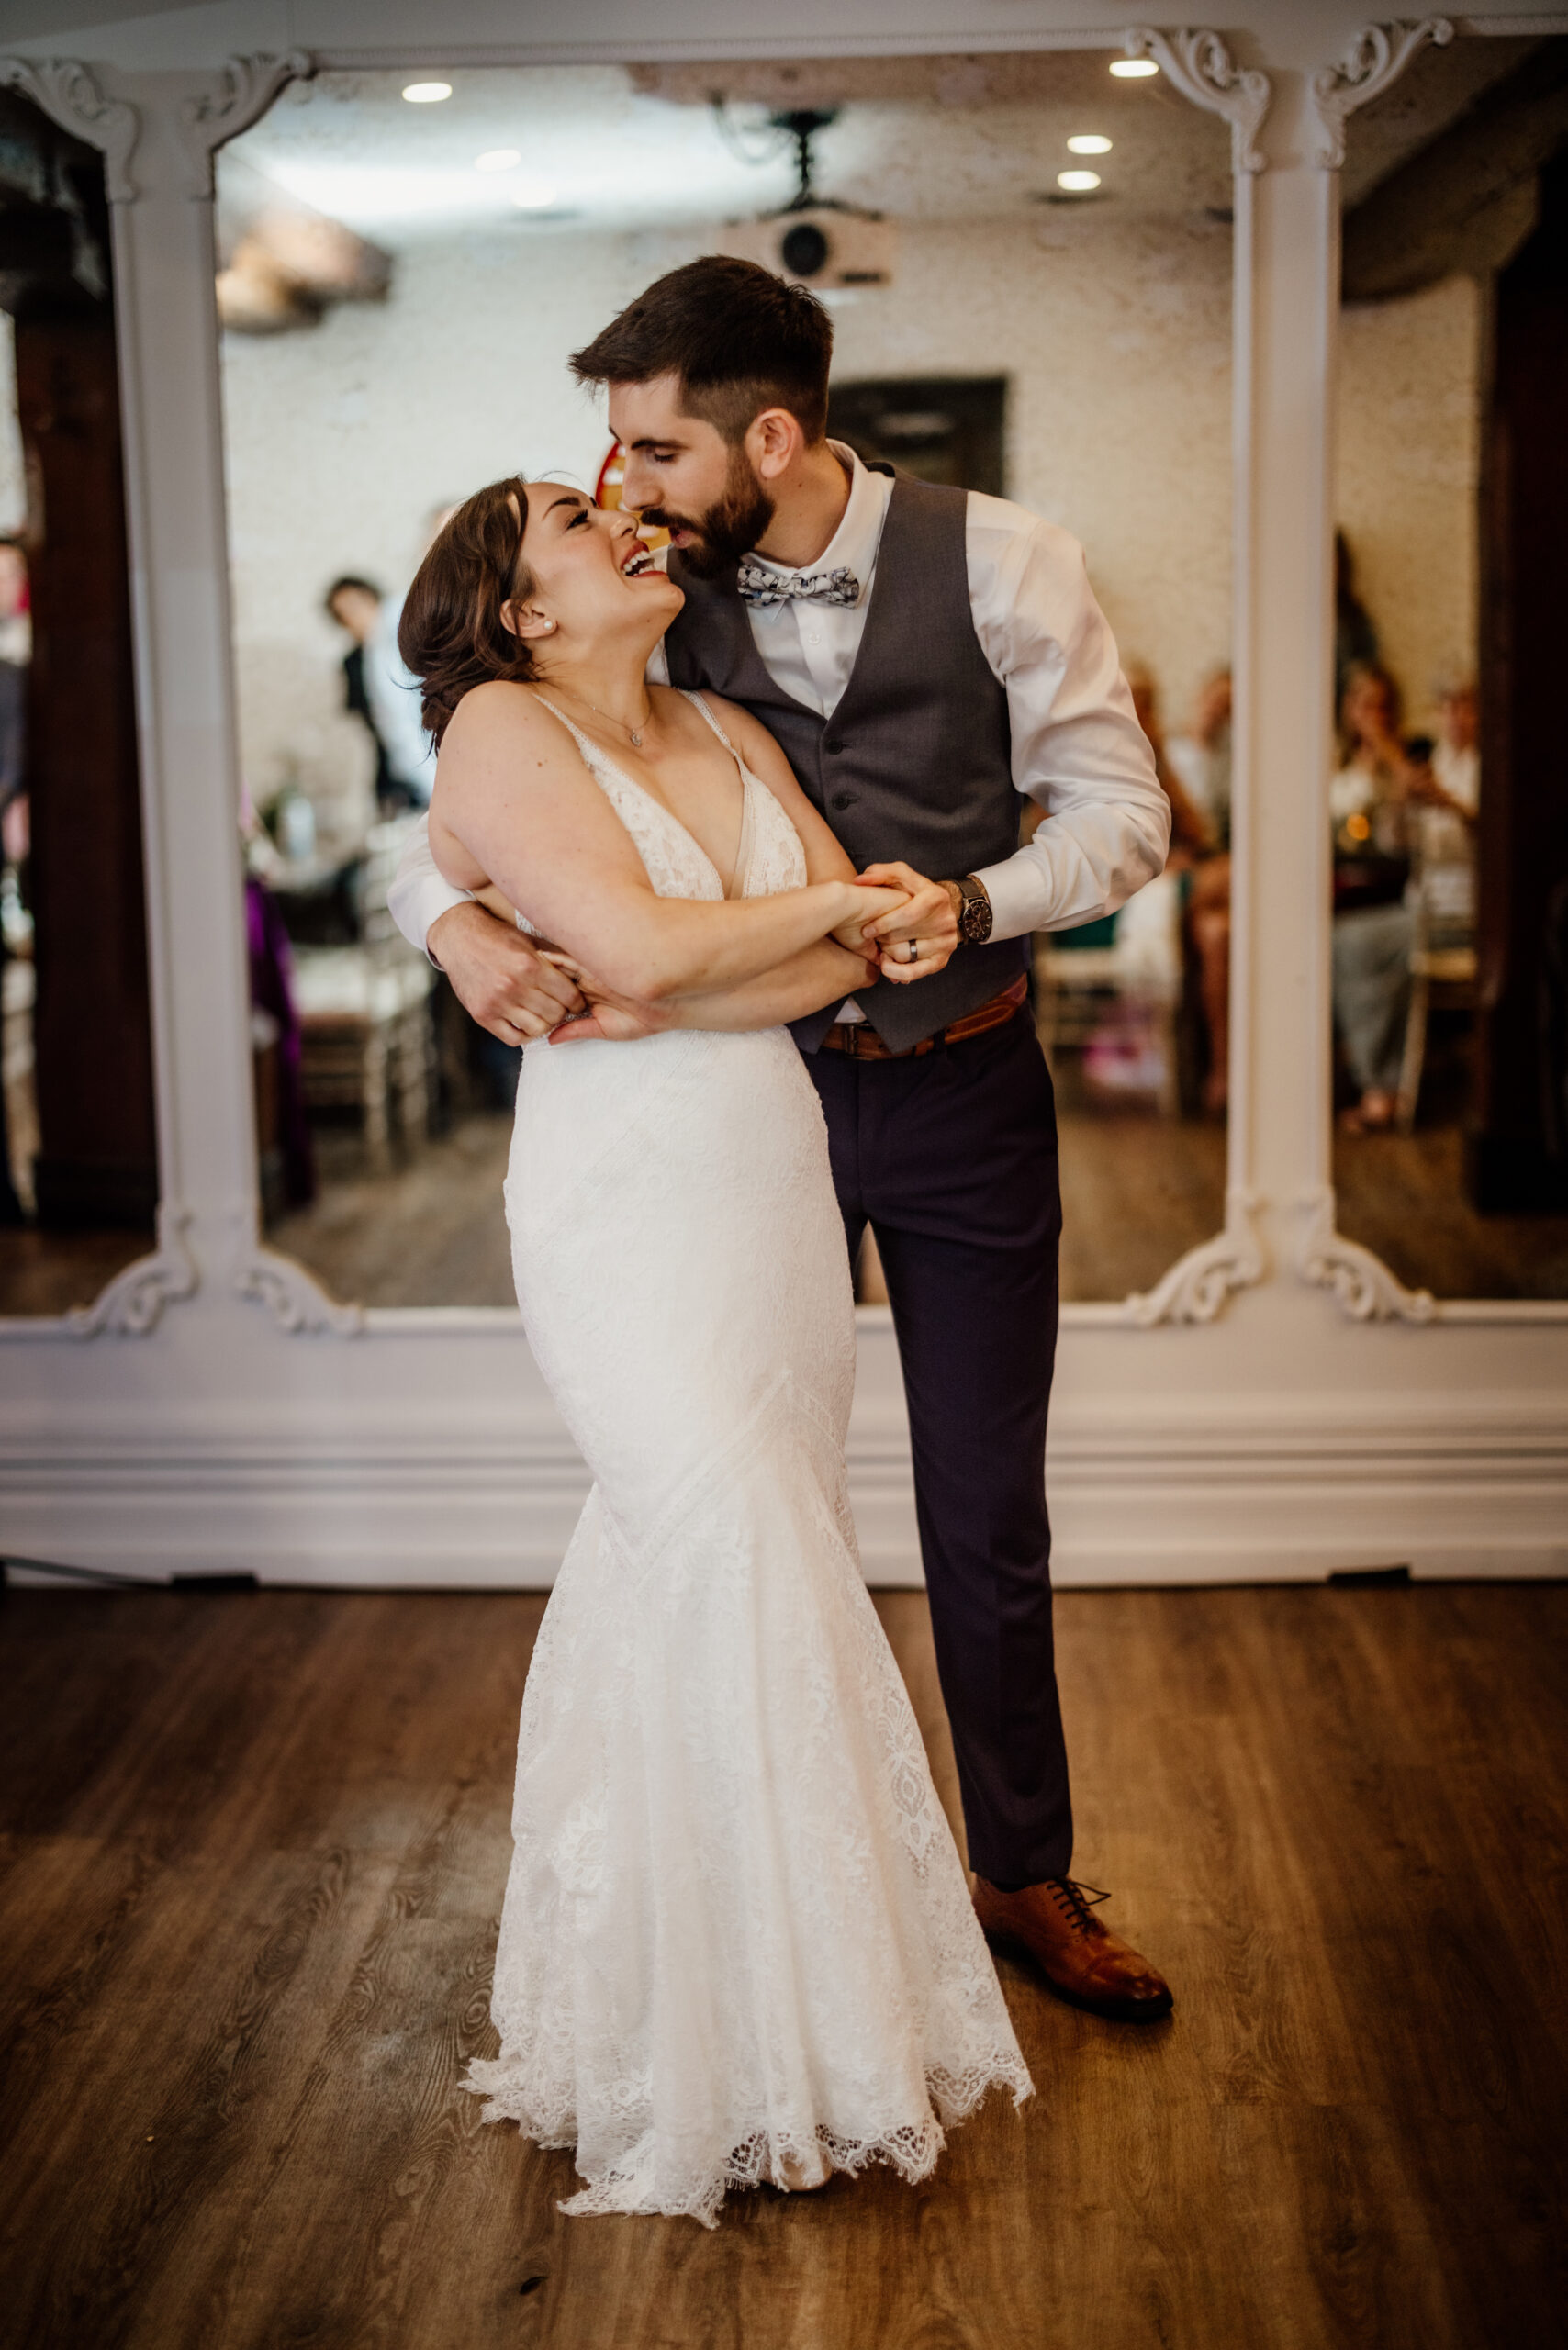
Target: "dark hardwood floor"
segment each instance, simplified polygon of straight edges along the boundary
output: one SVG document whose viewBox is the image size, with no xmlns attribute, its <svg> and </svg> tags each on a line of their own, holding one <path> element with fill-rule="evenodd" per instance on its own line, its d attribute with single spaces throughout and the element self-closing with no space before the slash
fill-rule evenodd
<svg viewBox="0 0 1568 2350">
<path fill-rule="evenodd" d="M 934 2179 L 917 2190 L 879 2173 L 805 2198 L 740 2197 L 712 2235 L 688 2222 L 559 2218 L 571 2165 L 479 2121 L 456 2080 L 467 2057 L 492 2048 L 487 1986 L 504 1874 L 517 1704 L 543 1602 L 522 1596 L 10 1593 L 0 1606 L 0 2337 L 22 2350 L 483 2350 L 517 2344 L 562 2350 L 1542 2350 L 1563 2340 L 1562 2151 L 1567 2085 L 1568 1588 L 1432 1585 L 1391 1592 L 1307 1588 L 1066 1595 L 1058 1617 L 1084 1876 L 1115 1890 L 1109 1915 L 1169 1968 L 1180 2002 L 1170 2024 L 1137 2033 L 1058 2006 L 1012 1960 L 1001 1971 L 1038 2093 L 1020 2116 L 1002 2103 L 956 2133 Z M 948 1798 L 953 1779 L 921 1595 L 879 1597 Z"/>
</svg>

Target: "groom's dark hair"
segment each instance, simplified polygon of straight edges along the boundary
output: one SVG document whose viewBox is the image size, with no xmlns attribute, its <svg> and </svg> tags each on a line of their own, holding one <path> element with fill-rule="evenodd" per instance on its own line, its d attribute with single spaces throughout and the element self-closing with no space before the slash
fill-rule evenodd
<svg viewBox="0 0 1568 2350">
<path fill-rule="evenodd" d="M 568 363 L 580 383 L 644 383 L 669 373 L 681 379 L 683 410 L 712 424 L 732 444 L 741 441 L 752 420 L 767 407 L 783 407 L 796 416 L 809 442 L 820 441 L 825 430 L 834 328 L 825 308 L 808 290 L 742 259 L 711 254 L 670 272 L 654 283 Z"/>
</svg>

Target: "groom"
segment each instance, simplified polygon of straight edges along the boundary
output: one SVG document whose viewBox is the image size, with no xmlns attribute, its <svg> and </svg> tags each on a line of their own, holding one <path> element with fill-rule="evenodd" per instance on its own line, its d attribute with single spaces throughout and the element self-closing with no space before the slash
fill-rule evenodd
<svg viewBox="0 0 1568 2350">
<path fill-rule="evenodd" d="M 608 385 L 610 426 L 626 453 L 623 502 L 671 533 L 670 571 L 687 599 L 664 644 L 669 683 L 730 696 L 758 716 L 866 876 L 904 887 L 911 902 L 880 924 L 883 981 L 793 1024 L 825 1113 L 834 1178 L 852 1257 L 870 1224 L 885 1271 L 908 1400 L 919 1527 L 941 1683 L 954 1737 L 978 1912 L 987 1932 L 1025 1944 L 1059 1996 L 1114 2020 L 1153 2020 L 1173 2004 L 1160 1975 L 1104 1924 L 1072 1878 L 1070 1786 L 1054 1667 L 1044 1454 L 1057 1323 L 1059 1197 L 1051 1084 L 1025 1002 L 1029 933 L 1085 923 L 1113 910 L 1163 868 L 1169 810 L 1076 542 L 1013 504 L 872 469 L 825 435 L 832 322 L 812 295 L 740 260 L 709 256 L 658 279 L 571 363 L 580 381 Z M 509 1043 L 580 1006 L 569 980 L 436 874 L 420 834 L 392 892 L 399 925 L 442 966 L 473 1017 Z M 1020 793 L 1038 801 L 1047 821 L 1019 848 Z M 940 972 L 905 977 L 902 968 L 951 947 Z"/>
</svg>

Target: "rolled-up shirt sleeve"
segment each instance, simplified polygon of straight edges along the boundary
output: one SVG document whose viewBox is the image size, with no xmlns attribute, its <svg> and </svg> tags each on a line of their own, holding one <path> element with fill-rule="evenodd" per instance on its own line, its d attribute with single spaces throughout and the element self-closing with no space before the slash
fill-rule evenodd
<svg viewBox="0 0 1568 2350">
<path fill-rule="evenodd" d="M 415 949 L 429 956 L 428 934 L 438 919 L 454 907 L 472 901 L 473 893 L 452 887 L 441 875 L 430 849 L 428 818 L 421 817 L 409 838 L 387 893 L 388 908 L 402 934 Z"/>
<path fill-rule="evenodd" d="M 1157 777 L 1152 750 L 1137 721 L 1113 636 L 1090 587 L 1082 548 L 1067 532 L 1002 500 L 971 494 L 966 539 L 971 602 L 979 642 L 1008 696 L 1014 784 L 1040 805 L 1045 816 L 1032 840 L 1008 858 L 978 873 L 992 902 L 994 937 L 1074 927 L 1113 912 L 1163 869 L 1171 829 L 1170 804 Z"/>
</svg>

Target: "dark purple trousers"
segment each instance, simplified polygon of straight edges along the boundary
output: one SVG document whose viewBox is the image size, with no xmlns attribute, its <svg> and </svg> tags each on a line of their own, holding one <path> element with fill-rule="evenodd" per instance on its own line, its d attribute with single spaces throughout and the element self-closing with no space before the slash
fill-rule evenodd
<svg viewBox="0 0 1568 2350">
<path fill-rule="evenodd" d="M 972 1868 L 1006 1888 L 1068 1874 L 1072 1848 L 1069 1779 L 1055 1671 L 1044 1456 L 1057 1328 L 1060 1206 L 1054 1099 L 1048 1072 L 1027 1011 L 1002 1027 L 920 1058 L 878 1062 L 824 1050 L 805 1057 L 826 1115 L 834 1180 L 852 1260 L 869 1223 L 881 1255 L 898 1337 L 910 1419 L 918 1523 L 942 1688 L 953 1734 Z"/>
</svg>

